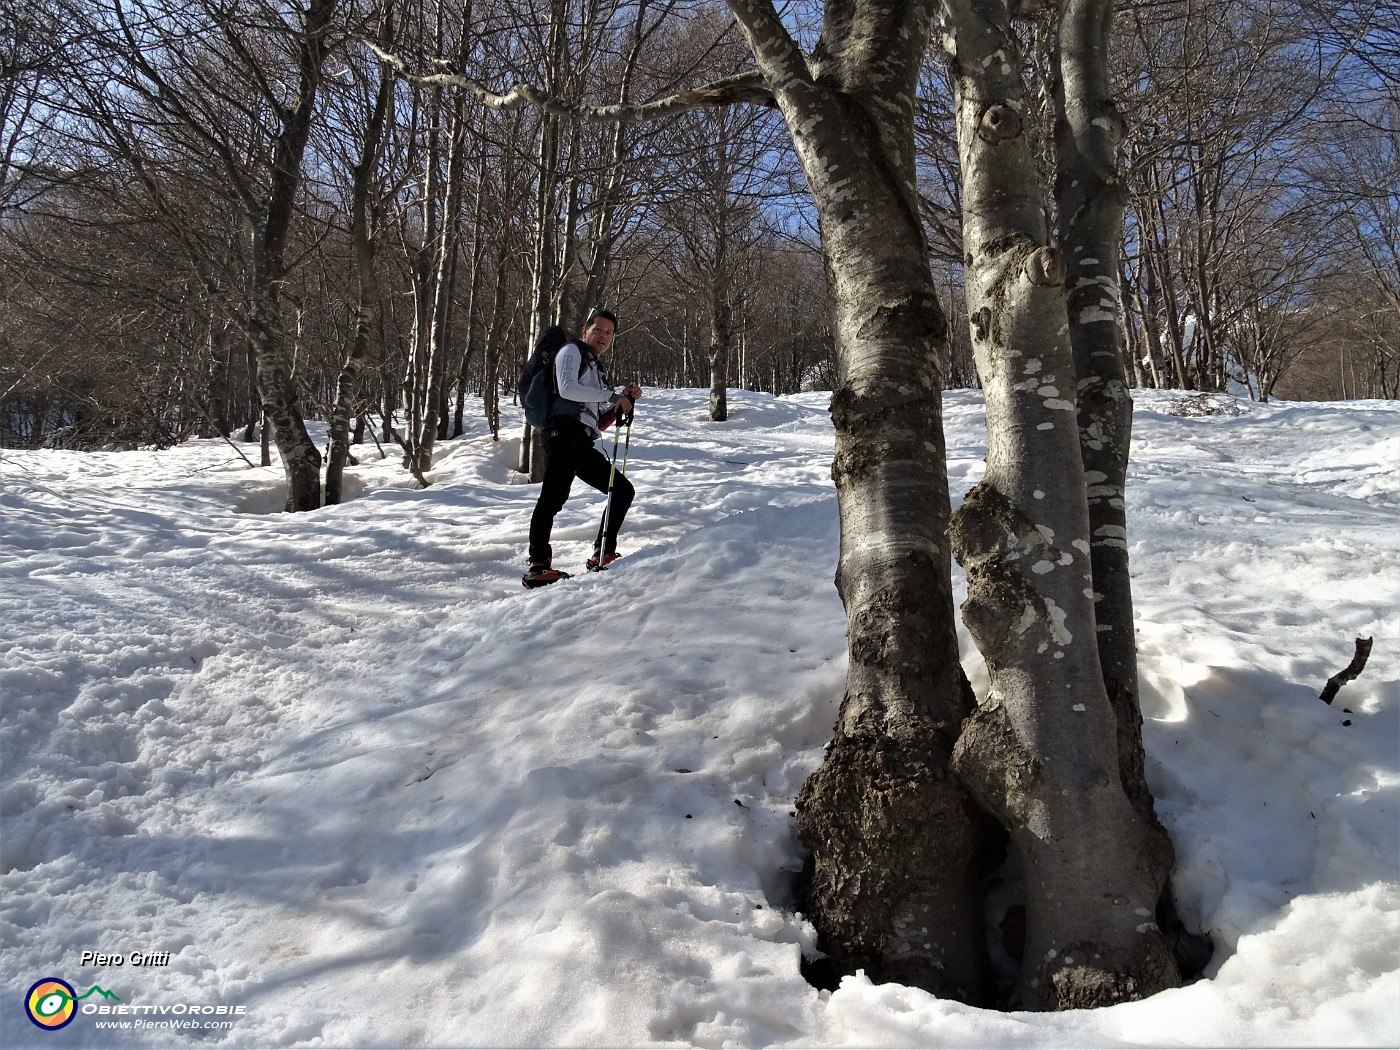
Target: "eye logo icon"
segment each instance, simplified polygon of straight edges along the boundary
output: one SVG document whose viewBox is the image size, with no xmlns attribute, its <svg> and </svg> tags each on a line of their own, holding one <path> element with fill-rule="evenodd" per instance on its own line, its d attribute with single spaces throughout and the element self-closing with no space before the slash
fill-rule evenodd
<svg viewBox="0 0 1400 1050">
<path fill-rule="evenodd" d="M 68 982 L 55 978 L 45 978 L 35 983 L 26 995 L 25 1006 L 27 1015 L 34 1024 L 44 1030 L 54 1031 L 63 1028 L 73 1020 L 77 1010 L 76 1003 L 95 993 L 100 994 L 102 998 L 120 1000 L 116 994 L 94 985 L 80 997 Z"/>
<path fill-rule="evenodd" d="M 25 1003 L 28 1016 L 35 1025 L 47 1030 L 57 1030 L 72 1022 L 76 1012 L 76 992 L 66 981 L 55 978 L 46 978 L 35 983 L 28 992 Z"/>
</svg>

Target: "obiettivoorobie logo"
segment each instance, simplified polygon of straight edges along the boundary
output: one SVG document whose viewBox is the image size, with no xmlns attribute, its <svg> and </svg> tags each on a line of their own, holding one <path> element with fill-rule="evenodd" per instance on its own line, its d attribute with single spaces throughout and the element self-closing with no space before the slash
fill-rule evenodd
<svg viewBox="0 0 1400 1050">
<path fill-rule="evenodd" d="M 119 996 L 96 985 L 92 986 L 80 997 L 68 982 L 55 978 L 45 978 L 35 983 L 25 997 L 25 1007 L 27 1015 L 34 1024 L 44 1030 L 55 1031 L 64 1027 L 73 1020 L 77 1012 L 76 1003 L 94 994 L 99 994 L 105 999 L 121 1001 Z"/>
</svg>

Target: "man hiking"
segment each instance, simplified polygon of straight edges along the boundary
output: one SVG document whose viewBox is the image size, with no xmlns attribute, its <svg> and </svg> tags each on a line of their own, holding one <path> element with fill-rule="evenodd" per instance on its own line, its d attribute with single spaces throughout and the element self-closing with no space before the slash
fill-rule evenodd
<svg viewBox="0 0 1400 1050">
<path fill-rule="evenodd" d="M 630 382 L 620 394 L 613 391 L 601 362 L 613 343 L 617 321 L 612 311 L 596 309 L 589 314 L 578 340 L 565 344 L 554 357 L 555 399 L 543 438 L 545 461 L 541 490 L 531 520 L 529 535 L 529 568 L 521 579 L 526 587 L 545 586 L 569 575 L 552 567 L 551 533 L 554 519 L 567 501 L 575 477 L 602 492 L 612 492 L 593 552 L 586 565 L 589 571 L 603 569 L 617 559 L 617 535 L 634 496 L 634 487 L 595 445 L 603 430 L 622 417 L 628 417 L 642 392 L 638 385 Z"/>
</svg>

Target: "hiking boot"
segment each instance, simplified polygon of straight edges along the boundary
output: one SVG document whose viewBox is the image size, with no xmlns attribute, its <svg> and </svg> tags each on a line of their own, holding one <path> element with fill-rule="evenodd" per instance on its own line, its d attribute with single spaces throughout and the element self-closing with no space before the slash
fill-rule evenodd
<svg viewBox="0 0 1400 1050">
<path fill-rule="evenodd" d="M 586 562 L 586 567 L 589 572 L 598 571 L 608 568 L 611 564 L 620 559 L 621 555 L 616 552 L 612 552 L 602 556 L 601 561 L 596 551 Z"/>
<path fill-rule="evenodd" d="M 533 588 L 545 586 L 563 579 L 570 578 L 570 574 L 552 568 L 547 564 L 534 562 L 522 577 L 522 585 L 527 588 Z"/>
</svg>

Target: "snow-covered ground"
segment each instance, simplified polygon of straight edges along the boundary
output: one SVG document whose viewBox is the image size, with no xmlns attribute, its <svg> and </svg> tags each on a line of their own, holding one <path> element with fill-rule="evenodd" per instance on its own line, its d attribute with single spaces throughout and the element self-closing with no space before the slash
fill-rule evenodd
<svg viewBox="0 0 1400 1050">
<path fill-rule="evenodd" d="M 616 570 L 528 593 L 518 584 L 534 490 L 511 473 L 516 444 L 475 435 L 444 444 L 426 491 L 370 447 L 344 506 L 282 515 L 280 469 L 252 469 L 223 441 L 202 441 L 164 452 L 0 452 L 0 1046 L 611 1046 L 1400 1045 L 1400 403 L 1257 405 L 1215 398 L 1231 414 L 1173 415 L 1182 395 L 1139 393 L 1130 509 L 1150 779 L 1177 846 L 1181 912 L 1218 945 L 1207 979 L 1141 1003 L 1061 1015 L 997 1014 L 858 978 L 819 993 L 798 972 L 813 932 L 791 909 L 792 799 L 827 742 L 844 683 L 844 615 L 832 583 L 838 538 L 825 395 L 780 399 L 735 391 L 729 423 L 709 423 L 702 390 L 649 393 L 634 431 L 628 471 L 639 491 Z M 979 478 L 985 439 L 976 395 L 948 395 L 948 446 L 954 498 Z M 580 570 L 602 505 L 580 485 L 556 528 L 556 565 Z M 25 1016 L 26 990 L 51 976 L 90 994 L 61 1031 L 43 1032 Z M 1324 682 L 1349 661 L 1357 634 L 1375 637 L 1370 666 L 1329 708 L 1316 698 Z"/>
</svg>

